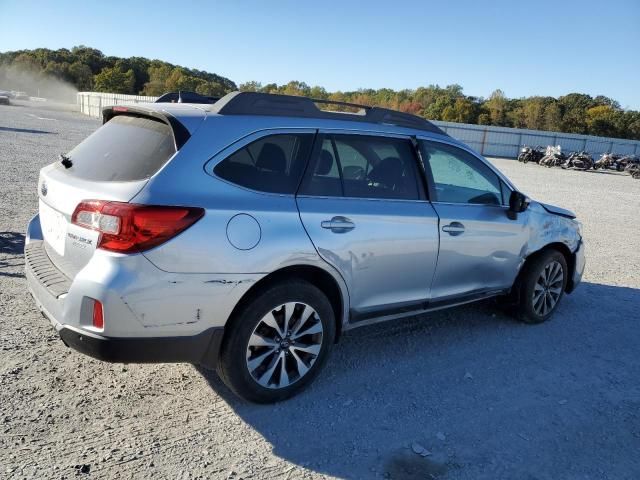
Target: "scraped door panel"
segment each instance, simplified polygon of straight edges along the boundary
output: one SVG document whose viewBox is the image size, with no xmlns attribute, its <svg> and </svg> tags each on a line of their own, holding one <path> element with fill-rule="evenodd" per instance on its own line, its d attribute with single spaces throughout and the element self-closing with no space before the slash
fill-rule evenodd
<svg viewBox="0 0 640 480">
<path fill-rule="evenodd" d="M 343 198 L 324 198 L 298 197 L 298 204 L 303 224 L 320 255 L 340 272 L 348 285 L 352 311 L 359 313 L 388 309 L 407 303 L 419 302 L 427 299 L 436 263 L 438 251 L 438 218 L 432 206 L 427 202 L 396 201 Z"/>
</svg>

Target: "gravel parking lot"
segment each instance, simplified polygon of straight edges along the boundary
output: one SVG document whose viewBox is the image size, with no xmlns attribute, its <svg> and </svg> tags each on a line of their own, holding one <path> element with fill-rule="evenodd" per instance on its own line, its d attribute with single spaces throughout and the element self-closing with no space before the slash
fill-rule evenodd
<svg viewBox="0 0 640 480">
<path fill-rule="evenodd" d="M 0 478 L 70 478 L 78 475 L 96 478 L 238 478 L 549 479 L 640 479 L 640 182 L 614 172 L 573 172 L 521 164 L 511 160 L 493 160 L 524 191 L 532 197 L 576 211 L 584 226 L 588 262 L 583 283 L 575 293 L 565 298 L 552 322 L 525 327 L 487 303 L 348 332 L 335 350 L 324 372 L 310 389 L 290 401 L 270 406 L 249 405 L 232 396 L 215 375 L 189 365 L 114 365 L 98 362 L 67 349 L 36 309 L 25 286 L 23 251 L 25 225 L 37 209 L 36 185 L 39 169 L 70 149 L 100 125 L 97 120 L 27 101 L 0 107 Z"/>
</svg>

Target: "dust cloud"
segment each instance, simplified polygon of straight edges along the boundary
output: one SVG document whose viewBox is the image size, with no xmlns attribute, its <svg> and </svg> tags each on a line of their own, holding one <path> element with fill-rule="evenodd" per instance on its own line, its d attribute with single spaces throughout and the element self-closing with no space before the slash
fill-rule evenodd
<svg viewBox="0 0 640 480">
<path fill-rule="evenodd" d="M 75 103 L 76 99 L 77 89 L 71 84 L 48 75 L 41 73 L 31 71 L 14 66 L 9 65 L 0 65 L 0 90 L 10 90 L 24 92 L 31 97 L 37 97 L 67 103 Z"/>
</svg>

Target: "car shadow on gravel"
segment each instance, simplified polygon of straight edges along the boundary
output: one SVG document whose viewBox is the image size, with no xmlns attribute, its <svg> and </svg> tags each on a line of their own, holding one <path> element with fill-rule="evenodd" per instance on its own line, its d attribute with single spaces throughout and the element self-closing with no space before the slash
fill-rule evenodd
<svg viewBox="0 0 640 480">
<path fill-rule="evenodd" d="M 21 258 L 24 250 L 25 238 L 24 234 L 17 232 L 0 232 L 0 255 L 3 255 L 0 259 L 0 277 L 24 277 L 23 272 L 10 272 L 6 270 L 14 267 L 20 267 L 21 270 L 24 265 L 24 263 Z M 4 255 L 19 256 L 18 258 L 12 257 L 5 257 Z"/>
<path fill-rule="evenodd" d="M 410 447 L 415 439 L 410 433 L 413 421 L 408 413 L 416 410 L 423 400 L 424 388 L 410 393 L 414 382 L 427 380 L 420 374 L 429 363 L 431 346 L 435 343 L 446 342 L 461 335 L 477 336 L 493 330 L 521 326 L 504 313 L 492 300 L 472 305 L 360 328 L 344 333 L 319 377 L 307 390 L 289 400 L 273 405 L 250 404 L 234 395 L 213 371 L 197 367 L 212 389 L 247 423 L 271 443 L 275 454 L 291 462 L 318 472 L 343 478 L 376 477 L 370 466 L 356 464 L 363 458 L 385 465 L 380 475 L 387 473 L 394 479 L 408 480 L 437 478 L 449 469 L 445 452 L 429 452 L 428 456 L 415 455 L 409 448 L 397 448 L 387 452 L 389 437 L 401 432 L 408 432 L 402 447 Z"/>
<path fill-rule="evenodd" d="M 552 477 L 561 455 L 573 455 L 573 448 L 587 452 L 595 445 L 551 445 L 566 429 L 587 428 L 596 422 L 586 406 L 602 393 L 583 387 L 608 373 L 617 353 L 609 347 L 616 338 L 621 349 L 633 347 L 639 336 L 629 331 L 640 307 L 640 289 L 583 283 L 575 293 L 565 297 L 553 321 L 538 325 L 525 325 L 515 321 L 490 301 L 439 312 L 423 317 L 364 327 L 345 334 L 317 381 L 295 398 L 275 405 L 254 405 L 238 399 L 212 372 L 199 370 L 208 383 L 244 421 L 273 445 L 274 454 L 288 461 L 320 473 L 346 478 L 391 478 L 405 480 L 424 478 L 448 478 L 492 472 L 487 478 L 532 478 L 547 469 Z M 558 411 L 572 394 L 576 405 L 584 401 L 586 416 L 561 417 Z M 607 428 L 618 428 L 621 441 L 634 439 L 630 428 L 616 419 L 595 418 Z M 632 455 L 631 446 L 613 455 L 622 459 Z M 575 368 L 578 380 L 564 377 Z M 583 334 L 591 329 L 600 333 L 589 338 Z M 591 462 L 578 452 L 576 461 Z M 563 392 L 574 387 L 576 394 Z"/>
<path fill-rule="evenodd" d="M 51 134 L 56 135 L 57 133 L 55 132 L 42 130 L 32 129 L 28 129 L 9 127 L 4 127 L 0 126 L 0 132 L 26 133 L 37 134 Z"/>
</svg>

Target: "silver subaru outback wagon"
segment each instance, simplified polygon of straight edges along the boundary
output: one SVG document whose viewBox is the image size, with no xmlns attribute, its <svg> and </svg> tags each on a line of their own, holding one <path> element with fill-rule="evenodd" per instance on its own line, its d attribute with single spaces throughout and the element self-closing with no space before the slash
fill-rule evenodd
<svg viewBox="0 0 640 480">
<path fill-rule="evenodd" d="M 356 108 L 355 112 L 328 111 L 318 100 L 235 91 L 212 105 L 154 104 L 105 108 L 103 126 L 54 164 L 41 169 L 38 188 L 40 212 L 29 222 L 25 249 L 27 282 L 37 304 L 68 346 L 96 358 L 114 362 L 189 362 L 217 369 L 224 382 L 241 397 L 256 402 L 280 401 L 298 392 L 316 377 L 341 333 L 358 326 L 406 317 L 492 297 L 502 297 L 524 323 L 542 323 L 554 313 L 564 293 L 570 293 L 581 280 L 585 262 L 580 225 L 570 211 L 529 200 L 502 174 L 475 152 L 420 117 L 380 108 L 338 104 L 339 109 Z"/>
</svg>

